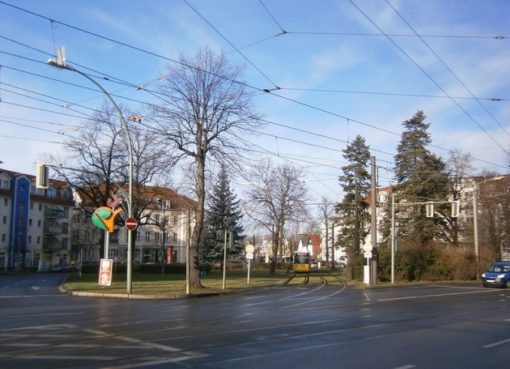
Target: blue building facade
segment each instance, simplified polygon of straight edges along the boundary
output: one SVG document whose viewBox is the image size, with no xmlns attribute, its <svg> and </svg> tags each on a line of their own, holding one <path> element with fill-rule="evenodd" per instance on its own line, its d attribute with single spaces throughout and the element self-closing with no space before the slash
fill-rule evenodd
<svg viewBox="0 0 510 369">
<path fill-rule="evenodd" d="M 13 191 L 11 210 L 11 228 L 9 238 L 9 247 L 8 251 L 9 255 L 8 264 L 8 269 L 25 269 L 26 265 L 26 259 L 28 232 L 30 197 L 30 188 L 31 184 L 29 179 L 24 176 L 14 177 L 12 181 L 11 187 Z"/>
</svg>

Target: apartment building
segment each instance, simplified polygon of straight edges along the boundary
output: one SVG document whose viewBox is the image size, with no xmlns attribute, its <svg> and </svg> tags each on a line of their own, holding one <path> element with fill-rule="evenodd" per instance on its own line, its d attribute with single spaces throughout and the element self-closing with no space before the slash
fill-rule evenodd
<svg viewBox="0 0 510 369">
<path fill-rule="evenodd" d="M 31 270 L 46 271 L 67 264 L 70 260 L 71 255 L 70 232 L 71 210 L 74 205 L 71 188 L 64 181 L 50 180 L 48 189 L 36 189 L 34 176 L 7 170 L 0 169 L 0 268 L 6 271 L 15 270 Z"/>
</svg>

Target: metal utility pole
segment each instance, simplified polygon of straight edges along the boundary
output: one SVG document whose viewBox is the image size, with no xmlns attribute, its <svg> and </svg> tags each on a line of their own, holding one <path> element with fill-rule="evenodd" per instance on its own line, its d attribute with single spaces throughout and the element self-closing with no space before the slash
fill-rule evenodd
<svg viewBox="0 0 510 369">
<path fill-rule="evenodd" d="M 376 167 L 376 159 L 374 155 L 371 158 L 371 216 L 371 233 L 372 253 L 377 250 L 377 207 L 376 205 L 377 201 L 376 184 L 377 186 Z M 372 255 L 371 278 L 371 284 L 377 284 L 377 272 L 378 262 L 377 257 L 373 257 L 376 255 Z"/>
<path fill-rule="evenodd" d="M 478 227 L 478 185 L 476 182 L 473 194 L 473 224 L 474 248 L 476 264 L 476 270 L 477 280 L 479 277 L 479 250 Z"/>
<path fill-rule="evenodd" d="M 395 284 L 395 195 L 392 187 L 391 200 L 391 253 L 391 284 Z"/>
<path fill-rule="evenodd" d="M 57 52 L 57 58 L 52 58 L 47 61 L 48 64 L 55 67 L 68 70 L 79 74 L 87 79 L 100 89 L 113 105 L 119 115 L 122 126 L 126 133 L 129 158 L 129 172 L 128 195 L 127 208 L 128 206 L 128 217 L 133 218 L 132 199 L 133 165 L 133 156 L 132 143 L 129 130 L 128 125 L 119 106 L 108 92 L 95 80 L 86 74 L 66 63 L 65 47 L 60 47 Z M 128 229 L 127 271 L 127 292 L 129 295 L 132 291 L 132 231 Z"/>
</svg>

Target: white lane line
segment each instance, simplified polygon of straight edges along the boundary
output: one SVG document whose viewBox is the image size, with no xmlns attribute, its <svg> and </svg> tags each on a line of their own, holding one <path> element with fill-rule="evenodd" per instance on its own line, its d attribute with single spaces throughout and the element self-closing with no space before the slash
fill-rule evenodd
<svg viewBox="0 0 510 369">
<path fill-rule="evenodd" d="M 49 297 L 53 297 L 68 296 L 65 294 L 39 294 L 35 295 L 14 295 L 4 296 L 0 296 L 0 299 L 4 299 L 21 298 L 32 298 Z"/>
<path fill-rule="evenodd" d="M 410 364 L 408 365 L 401 366 L 394 368 L 392 369 L 409 369 L 414 368 L 417 366 Z"/>
<path fill-rule="evenodd" d="M 45 325 L 29 326 L 14 328 L 7 329 L 3 329 L 3 332 L 28 331 L 27 330 L 31 331 L 32 330 L 42 330 L 46 331 L 51 330 L 61 330 L 65 328 L 70 329 L 74 329 L 76 326 L 69 324 L 56 324 L 52 325 Z"/>
<path fill-rule="evenodd" d="M 107 361 L 118 360 L 122 357 L 112 356 L 98 356 L 88 355 L 84 356 L 74 355 L 18 355 L 14 358 L 25 360 L 44 360 L 42 359 L 51 360 L 80 360 L 103 361 Z M 13 357 L 10 355 L 0 354 L 0 358 L 7 358 L 11 359 Z"/>
<path fill-rule="evenodd" d="M 405 300 L 420 299 L 424 298 L 437 297 L 448 297 L 456 295 L 478 294 L 495 292 L 496 291 L 488 290 L 478 290 L 474 291 L 461 292 L 451 293 L 432 294 L 428 295 L 420 295 L 410 296 L 380 299 L 376 301 L 383 302 L 394 301 Z"/>
<path fill-rule="evenodd" d="M 509 343 L 510 343 L 510 339 L 507 339 L 500 341 L 489 344 L 482 346 L 482 348 L 490 348 L 502 345 Z"/>
<path fill-rule="evenodd" d="M 209 355 L 193 352 L 185 352 L 186 356 L 181 356 L 173 358 L 158 360 L 135 363 L 117 366 L 109 366 L 101 369 L 123 369 L 140 368 L 142 367 L 158 365 L 170 363 L 175 363 L 187 360 L 208 356 Z"/>
</svg>

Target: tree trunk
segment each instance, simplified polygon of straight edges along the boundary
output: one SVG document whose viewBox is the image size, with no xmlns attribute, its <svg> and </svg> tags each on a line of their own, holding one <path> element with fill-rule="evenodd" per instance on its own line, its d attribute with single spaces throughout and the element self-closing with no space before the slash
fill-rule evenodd
<svg viewBox="0 0 510 369">
<path fill-rule="evenodd" d="M 202 233 L 204 218 L 205 194 L 205 153 L 200 150 L 196 157 L 196 179 L 197 201 L 197 207 L 195 215 L 195 223 L 191 238 L 191 243 L 189 253 L 189 278 L 190 288 L 198 288 L 202 287 L 200 281 L 199 266 L 199 262 L 198 258 L 199 254 L 199 246 Z"/>
</svg>

